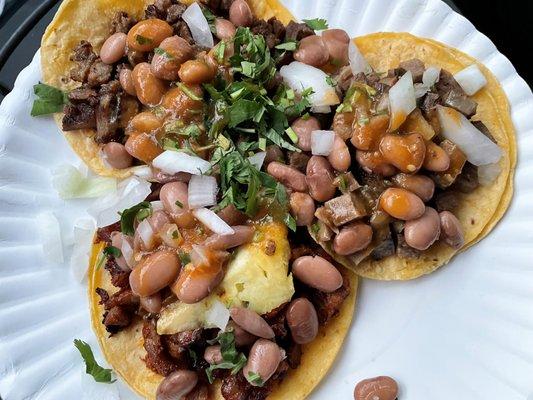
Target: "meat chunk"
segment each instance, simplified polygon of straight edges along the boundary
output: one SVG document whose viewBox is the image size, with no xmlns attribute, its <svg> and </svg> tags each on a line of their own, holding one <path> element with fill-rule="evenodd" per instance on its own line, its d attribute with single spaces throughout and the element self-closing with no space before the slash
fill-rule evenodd
<svg viewBox="0 0 533 400">
<path fill-rule="evenodd" d="M 295 369 L 299 366 L 301 362 L 302 352 L 302 346 L 293 342 L 292 341 L 286 352 L 287 356 L 287 361 L 290 368 Z"/>
<path fill-rule="evenodd" d="M 186 40 L 189 44 L 193 45 L 196 43 L 195 42 L 189 29 L 187 24 L 182 20 L 180 20 L 175 24 L 173 25 L 174 31 L 175 34 L 180 37 Z"/>
<path fill-rule="evenodd" d="M 97 132 L 94 140 L 98 143 L 107 143 L 114 137 L 120 124 L 122 92 L 121 86 L 118 81 L 113 81 L 108 84 L 103 85 L 100 91 L 100 98 L 96 113 L 96 128 Z"/>
<path fill-rule="evenodd" d="M 415 58 L 400 63 L 400 68 L 406 71 L 412 72 L 413 82 L 418 83 L 422 82 L 422 78 L 425 70 L 425 64 L 420 60 Z"/>
<path fill-rule="evenodd" d="M 309 289 L 308 297 L 315 307 L 320 325 L 324 325 L 338 314 L 345 300 L 348 296 L 350 292 L 349 278 L 346 271 L 339 269 L 343 277 L 343 285 L 335 291 L 330 293 L 326 293 L 313 289 Z"/>
<path fill-rule="evenodd" d="M 223 379 L 221 389 L 222 396 L 227 400 L 264 400 L 271 393 L 272 387 L 271 383 L 274 377 L 271 378 L 264 387 L 255 387 L 249 384 L 244 376 L 241 372 L 235 375 L 231 375 Z"/>
<path fill-rule="evenodd" d="M 447 139 L 442 141 L 440 145 L 442 148 L 448 155 L 450 159 L 450 167 L 445 171 L 438 173 L 433 174 L 432 177 L 435 182 L 439 187 L 444 189 L 452 185 L 461 173 L 466 162 L 466 155 L 461 151 L 457 145 L 450 141 Z"/>
<path fill-rule="evenodd" d="M 314 31 L 310 28 L 304 23 L 297 23 L 294 21 L 290 21 L 288 25 L 286 26 L 285 41 L 299 41 L 306 37 L 314 34 Z"/>
<path fill-rule="evenodd" d="M 271 49 L 280 43 L 285 35 L 285 28 L 281 22 L 274 17 L 267 21 L 260 19 L 255 19 L 251 28 L 252 33 L 263 36 L 265 39 L 267 46 Z"/>
<path fill-rule="evenodd" d="M 156 327 L 154 321 L 146 320 L 143 325 L 142 333 L 144 340 L 144 344 L 143 344 L 147 354 L 144 360 L 148 368 L 159 375 L 166 376 L 182 367 L 177 361 L 170 356 L 163 345 L 161 338 L 157 333 Z"/>
<path fill-rule="evenodd" d="M 181 20 L 182 16 L 184 12 L 187 8 L 187 6 L 181 3 L 177 3 L 179 4 L 174 4 L 169 7 L 167 11 L 167 15 L 166 19 L 168 23 L 173 24 L 174 24 Z"/>
<path fill-rule="evenodd" d="M 376 240 L 380 243 L 372 250 L 370 257 L 374 260 L 380 260 L 395 254 L 395 247 L 390 229 L 388 226 L 382 228 L 374 234 L 374 240 Z"/>
<path fill-rule="evenodd" d="M 105 326 L 107 331 L 113 334 L 130 325 L 139 304 L 139 298 L 132 293 L 131 289 L 122 289 L 110 296 L 107 291 L 101 288 L 97 288 L 96 292 L 100 297 L 100 302 L 104 307 L 105 310 L 102 321 Z"/>
<path fill-rule="evenodd" d="M 95 107 L 86 102 L 81 102 L 79 103 L 73 103 L 69 104 L 64 107 L 64 114 L 62 122 L 62 128 L 64 131 L 68 131 L 84 129 L 94 129 L 96 126 L 96 112 Z"/>
<path fill-rule="evenodd" d="M 119 33 L 128 33 L 131 28 L 135 23 L 135 20 L 125 12 L 121 11 L 116 13 L 112 20 L 111 25 L 110 34 Z"/>
<path fill-rule="evenodd" d="M 114 257 L 109 257 L 106 262 L 105 269 L 109 272 L 111 276 L 111 280 L 112 284 L 116 287 L 123 288 L 129 288 L 129 277 L 130 271 L 125 271 L 120 268 L 116 262 Z"/>
<path fill-rule="evenodd" d="M 97 230 L 96 235 L 95 242 L 100 242 L 111 243 L 111 235 L 113 232 L 120 231 L 120 221 L 105 227 L 99 228 Z"/>
<path fill-rule="evenodd" d="M 272 328 L 274 332 L 277 339 L 285 339 L 288 334 L 286 323 L 286 311 L 288 304 L 284 304 L 265 314 L 262 316 Z"/>
<path fill-rule="evenodd" d="M 75 62 L 79 65 L 70 70 L 70 76 L 74 81 L 85 83 L 87 81 L 91 67 L 98 57 L 93 51 L 93 47 L 89 42 L 85 41 L 81 41 L 74 49 L 73 54 L 70 58 L 70 60 Z"/>
<path fill-rule="evenodd" d="M 361 195 L 364 200 L 368 210 L 373 210 L 377 207 L 378 200 L 382 193 L 388 188 L 392 186 L 391 181 L 385 179 L 375 174 L 371 174 L 361 171 L 361 174 L 359 176 L 359 181 L 363 185 L 360 190 Z"/>
<path fill-rule="evenodd" d="M 88 85 L 92 87 L 96 87 L 104 84 L 110 81 L 112 77 L 113 67 L 110 65 L 104 63 L 98 58 L 91 66 L 87 77 L 87 81 Z"/>
<path fill-rule="evenodd" d="M 205 345 L 205 340 L 203 336 L 203 329 L 199 328 L 199 329 L 192 330 L 180 332 L 169 336 L 169 340 L 174 343 L 180 346 L 184 347 L 188 347 L 194 344 L 197 344 L 203 341 Z"/>
<path fill-rule="evenodd" d="M 452 191 L 448 190 L 437 194 L 434 199 L 436 208 L 438 212 L 445 211 L 452 211 L 459 206 L 459 200 L 457 192 Z"/>
<path fill-rule="evenodd" d="M 337 87 L 342 93 L 346 93 L 347 91 L 350 87 L 354 79 L 353 73 L 350 66 L 343 66 L 339 71 L 334 77 L 335 82 L 337 82 Z"/>
<path fill-rule="evenodd" d="M 331 220 L 335 226 L 340 226 L 352 221 L 368 215 L 364 202 L 358 194 L 354 193 L 348 193 L 327 201 L 324 206 Z"/>
<path fill-rule="evenodd" d="M 461 174 L 457 178 L 452 187 L 453 190 L 456 190 L 462 193 L 470 193 L 479 187 L 478 171 L 478 167 L 468 162 L 467 161 L 463 168 Z"/>
<path fill-rule="evenodd" d="M 133 314 L 129 312 L 126 308 L 119 306 L 115 306 L 105 313 L 103 319 L 103 323 L 105 326 L 107 331 L 113 334 L 118 332 L 122 329 L 130 325 L 132 320 Z"/>
<path fill-rule="evenodd" d="M 414 259 L 419 257 L 421 252 L 409 246 L 406 242 L 403 234 L 398 233 L 397 236 L 397 240 L 396 253 L 399 258 L 406 259 Z"/>
<path fill-rule="evenodd" d="M 290 166 L 295 168 L 301 172 L 305 174 L 306 172 L 307 164 L 310 158 L 308 155 L 302 152 L 291 152 L 289 155 L 289 164 Z"/>
<path fill-rule="evenodd" d="M 476 114 L 477 108 L 477 103 L 466 95 L 466 94 L 459 84 L 454 78 L 452 74 L 445 70 L 441 70 L 440 78 L 435 86 L 442 105 L 453 108 L 460 112 L 469 118 Z"/>
</svg>

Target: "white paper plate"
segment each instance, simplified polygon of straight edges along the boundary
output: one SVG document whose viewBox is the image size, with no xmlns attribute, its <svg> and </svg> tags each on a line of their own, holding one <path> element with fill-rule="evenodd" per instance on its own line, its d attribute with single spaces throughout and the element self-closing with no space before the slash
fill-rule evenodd
<svg viewBox="0 0 533 400">
<path fill-rule="evenodd" d="M 285 5 L 299 18 L 325 17 L 332 27 L 344 28 L 353 36 L 378 31 L 405 31 L 436 39 L 458 48 L 479 59 L 498 77 L 512 105 L 512 117 L 516 128 L 520 163 L 516 176 L 516 193 L 509 212 L 490 236 L 434 274 L 415 281 L 391 283 L 365 281 L 361 286 L 357 315 L 343 351 L 331 373 L 312 395 L 311 399 L 351 399 L 356 381 L 381 374 L 394 376 L 401 384 L 401 400 L 497 400 L 533 400 L 533 97 L 531 91 L 512 66 L 487 37 L 477 31 L 472 24 L 438 0 L 322 0 L 318 1 L 284 0 Z M 53 211 L 65 228 L 71 227 L 75 219 L 84 214 L 85 201 L 65 202 L 58 199 L 50 184 L 50 169 L 66 162 L 76 163 L 76 158 L 50 118 L 31 119 L 29 115 L 33 85 L 40 80 L 38 57 L 21 73 L 13 90 L 0 107 L 0 393 L 5 400 L 34 399 L 117 399 L 137 399 L 121 382 L 114 385 L 95 385 L 82 374 L 82 363 L 72 344 L 73 338 L 82 338 L 96 344 L 90 329 L 85 287 L 73 280 L 67 265 L 48 265 L 44 261 L 34 217 L 42 211 Z"/>
</svg>

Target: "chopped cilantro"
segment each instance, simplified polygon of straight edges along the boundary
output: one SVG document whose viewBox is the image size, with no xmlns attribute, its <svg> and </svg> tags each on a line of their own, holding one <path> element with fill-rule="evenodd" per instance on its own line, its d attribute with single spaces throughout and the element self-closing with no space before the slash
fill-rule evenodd
<svg viewBox="0 0 533 400">
<path fill-rule="evenodd" d="M 75 339 L 74 344 L 80 353 L 86 365 L 86 373 L 92 376 L 96 382 L 103 383 L 112 383 L 116 381 L 112 379 L 112 369 L 106 369 L 100 366 L 95 359 L 93 352 L 89 344 L 79 339 Z"/>
<path fill-rule="evenodd" d="M 292 128 L 293 127 L 290 127 L 285 130 L 285 131 L 289 137 L 292 141 L 294 144 L 298 143 L 298 137 Z"/>
<path fill-rule="evenodd" d="M 217 369 L 226 369 L 231 370 L 231 374 L 234 375 L 240 371 L 245 365 L 247 360 L 245 355 L 242 353 L 237 351 L 235 345 L 235 337 L 233 331 L 229 331 L 220 333 L 214 341 L 210 341 L 210 344 L 219 343 L 221 347 L 221 352 L 223 360 L 220 364 L 211 364 L 206 370 L 206 373 L 209 383 L 213 383 L 213 371 Z"/>
<path fill-rule="evenodd" d="M 337 81 L 334 79 L 329 75 L 326 78 L 326 80 L 327 84 L 333 87 L 336 87 L 337 85 Z"/>
<path fill-rule="evenodd" d="M 189 264 L 191 262 L 191 258 L 190 258 L 189 254 L 185 253 L 181 251 L 179 251 L 178 254 L 178 256 L 180 260 L 182 266 Z"/>
<path fill-rule="evenodd" d="M 121 226 L 121 232 L 127 235 L 134 235 L 134 224 L 135 220 L 140 221 L 145 218 L 152 214 L 152 207 L 150 203 L 145 201 L 125 210 L 120 214 L 121 216 L 120 222 Z"/>
<path fill-rule="evenodd" d="M 145 37 L 141 35 L 136 35 L 135 38 L 136 42 L 140 45 L 149 45 L 153 43 L 153 40 L 149 38 Z"/>
<path fill-rule="evenodd" d="M 34 100 L 31 112 L 32 117 L 56 113 L 62 111 L 65 104 L 68 104 L 67 94 L 59 89 L 45 84 L 39 83 L 41 84 L 34 85 L 34 93 L 38 98 Z"/>
<path fill-rule="evenodd" d="M 214 53 L 214 55 L 220 65 L 224 60 L 226 46 L 226 43 L 223 41 L 221 41 L 216 47 Z"/>
<path fill-rule="evenodd" d="M 294 218 L 291 214 L 287 213 L 285 217 L 284 221 L 286 225 L 291 231 L 296 232 L 297 226 L 296 227 L 296 222 Z"/>
<path fill-rule="evenodd" d="M 361 116 L 358 120 L 357 124 L 361 126 L 368 125 L 370 121 L 368 117 L 366 116 Z"/>
<path fill-rule="evenodd" d="M 288 41 L 275 46 L 276 49 L 290 51 L 294 51 L 297 49 L 298 45 L 299 44 L 295 41 Z"/>
<path fill-rule="evenodd" d="M 195 101 L 202 101 L 202 97 L 198 96 L 194 91 L 185 84 L 181 82 L 180 82 L 176 84 L 181 90 L 184 93 L 190 98 Z"/>
<path fill-rule="evenodd" d="M 169 60 L 175 59 L 174 58 L 174 56 L 162 48 L 158 47 L 154 49 L 154 52 L 155 54 L 163 56 Z"/>
<path fill-rule="evenodd" d="M 254 372 L 251 371 L 247 374 L 249 375 L 245 377 L 251 384 L 261 387 L 264 386 L 264 383 L 260 375 Z"/>
<path fill-rule="evenodd" d="M 184 206 L 182 202 L 178 200 L 177 199 L 175 203 L 179 208 L 183 208 Z"/>
<path fill-rule="evenodd" d="M 207 7 L 201 7 L 202 12 L 208 23 L 211 33 L 216 34 L 216 29 L 215 25 L 216 17 Z"/>
<path fill-rule="evenodd" d="M 303 22 L 310 28 L 316 31 L 318 31 L 328 29 L 328 25 L 326 20 L 324 19 L 317 18 L 313 19 L 304 19 Z"/>
<path fill-rule="evenodd" d="M 266 139 L 264 138 L 260 138 L 258 144 L 259 149 L 263 151 L 266 151 L 266 147 L 267 147 L 266 143 Z"/>
<path fill-rule="evenodd" d="M 110 246 L 108 246 L 103 249 L 103 254 L 105 254 L 107 256 L 112 256 L 116 258 L 120 258 L 122 254 L 120 249 L 116 248 L 118 247 Z"/>
<path fill-rule="evenodd" d="M 172 233 L 172 238 L 176 240 L 180 238 L 180 234 L 178 230 L 174 230 Z"/>
<path fill-rule="evenodd" d="M 317 234 L 320 230 L 320 224 L 318 222 L 311 224 L 311 231 L 315 234 Z"/>
</svg>

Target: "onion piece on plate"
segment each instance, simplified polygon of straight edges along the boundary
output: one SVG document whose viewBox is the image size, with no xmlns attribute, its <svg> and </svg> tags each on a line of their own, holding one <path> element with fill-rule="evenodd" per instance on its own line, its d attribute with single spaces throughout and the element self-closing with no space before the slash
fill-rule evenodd
<svg viewBox="0 0 533 400">
<path fill-rule="evenodd" d="M 400 79 L 389 91 L 389 95 L 391 118 L 389 129 L 389 131 L 396 131 L 405 121 L 407 117 L 416 107 L 416 102 L 415 93 L 412 76 L 412 73 L 408 70 Z"/>
<path fill-rule="evenodd" d="M 350 66 L 353 74 L 355 75 L 359 73 L 369 73 L 373 71 L 371 67 L 362 54 L 352 39 L 349 44 L 348 51 Z"/>
<path fill-rule="evenodd" d="M 493 142 L 473 125 L 465 116 L 454 109 L 437 105 L 438 116 L 440 124 L 442 128 L 442 135 L 456 144 L 465 154 L 469 162 L 477 166 L 497 163 L 502 156 L 502 151 L 498 145 Z"/>
<path fill-rule="evenodd" d="M 428 67 L 424 72 L 422 79 L 423 84 L 427 87 L 430 88 L 437 83 L 440 79 L 441 68 L 439 67 Z"/>
<path fill-rule="evenodd" d="M 314 155 L 329 156 L 332 150 L 334 144 L 335 136 L 335 132 L 326 130 L 317 130 L 311 132 L 311 146 L 312 154 Z"/>
<path fill-rule="evenodd" d="M 51 263 L 63 263 L 64 259 L 63 254 L 63 243 L 59 221 L 51 211 L 43 212 L 37 215 L 36 222 L 41 240 L 45 260 Z"/>
<path fill-rule="evenodd" d="M 188 188 L 188 205 L 190 209 L 194 209 L 217 204 L 216 198 L 218 191 L 218 185 L 215 177 L 204 175 L 195 175 L 191 177 Z"/>
<path fill-rule="evenodd" d="M 194 2 L 186 9 L 182 16 L 182 18 L 187 24 L 190 30 L 194 40 L 197 44 L 203 47 L 211 48 L 214 46 L 214 42 L 213 38 L 208 22 L 203 13 L 200 7 L 197 2 Z"/>
<path fill-rule="evenodd" d="M 214 300 L 213 302 L 206 312 L 205 317 L 206 327 L 215 327 L 220 329 L 224 331 L 229 321 L 230 315 L 230 311 L 218 300 Z"/>
<path fill-rule="evenodd" d="M 263 164 L 266 157 L 266 152 L 259 152 L 247 158 L 249 159 L 248 160 L 256 169 L 261 170 Z"/>
<path fill-rule="evenodd" d="M 479 183 L 483 186 L 488 186 L 496 180 L 500 174 L 502 170 L 498 163 L 494 163 L 492 164 L 482 165 L 478 167 L 478 177 Z"/>
<path fill-rule="evenodd" d="M 52 184 L 62 199 L 85 198 L 90 198 L 99 197 L 115 190 L 117 186 L 117 182 L 115 178 L 97 177 L 89 177 L 72 165 L 61 165 L 52 172 Z"/>
<path fill-rule="evenodd" d="M 151 184 L 132 175 L 118 184 L 117 191 L 96 200 L 87 210 L 89 214 L 95 218 L 98 227 L 108 226 L 120 220 L 119 213 L 145 200 L 147 196 L 151 193 Z"/>
<path fill-rule="evenodd" d="M 471 96 L 475 94 L 487 84 L 487 80 L 477 65 L 474 64 L 460 71 L 454 75 L 455 79 L 463 89 L 467 95 Z"/>
<path fill-rule="evenodd" d="M 176 174 L 180 172 L 186 172 L 191 174 L 200 175 L 205 174 L 211 168 L 211 164 L 207 161 L 199 157 L 190 155 L 183 152 L 167 150 L 153 160 L 153 166 L 168 174 Z"/>
<path fill-rule="evenodd" d="M 329 76 L 321 70 L 312 66 L 296 61 L 284 66 L 280 70 L 280 74 L 287 85 L 296 92 L 301 94 L 306 89 L 310 88 L 315 92 L 309 97 L 312 105 L 316 107 L 336 105 L 341 102 L 335 90 L 331 85 L 327 83 L 326 78 Z"/>
<path fill-rule="evenodd" d="M 199 220 L 203 224 L 210 230 L 215 233 L 222 235 L 234 234 L 235 232 L 231 227 L 214 212 L 206 208 L 200 208 L 192 211 L 195 218 Z"/>
<path fill-rule="evenodd" d="M 74 245 L 70 260 L 70 268 L 73 276 L 78 282 L 82 282 L 86 275 L 88 267 L 93 244 L 93 240 L 96 227 L 95 222 L 93 218 L 79 218 L 74 222 L 73 233 Z"/>
</svg>

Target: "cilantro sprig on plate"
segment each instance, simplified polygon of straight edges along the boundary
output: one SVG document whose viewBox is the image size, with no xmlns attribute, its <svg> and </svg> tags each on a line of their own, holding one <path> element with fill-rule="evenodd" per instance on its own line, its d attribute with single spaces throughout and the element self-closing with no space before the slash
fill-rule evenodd
<svg viewBox="0 0 533 400">
<path fill-rule="evenodd" d="M 86 365 L 86 373 L 92 376 L 96 382 L 103 383 L 112 383 L 116 381 L 112 377 L 112 370 L 101 367 L 97 362 L 95 358 L 92 350 L 89 344 L 79 339 L 75 339 L 74 344 L 80 353 Z"/>
</svg>

